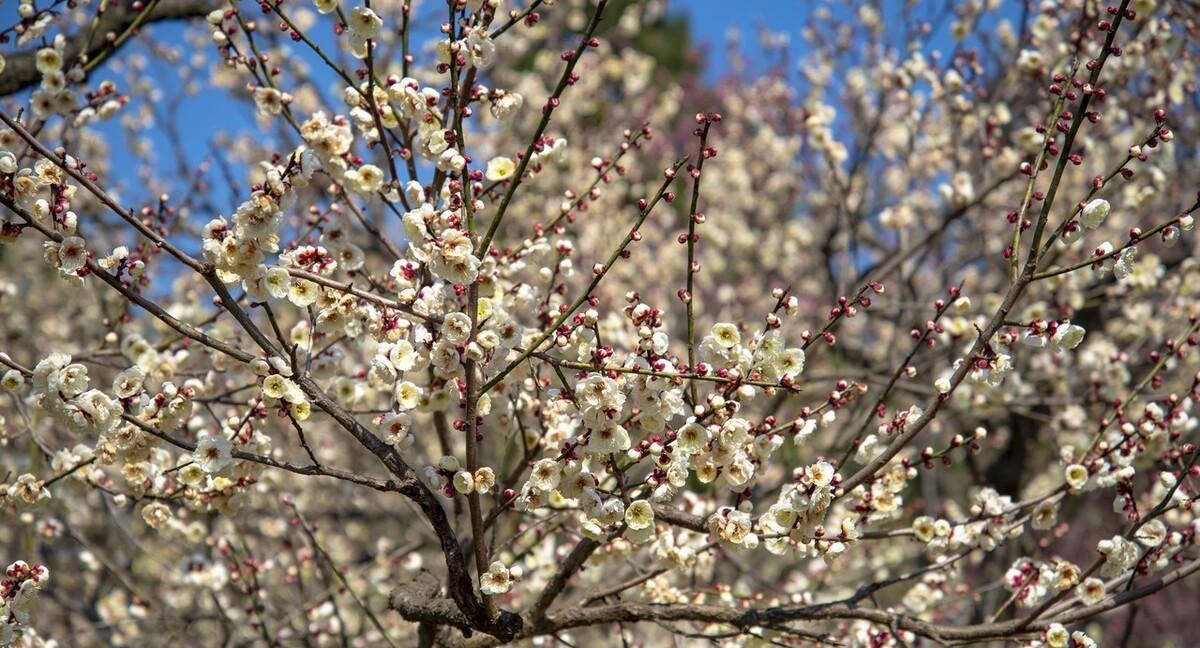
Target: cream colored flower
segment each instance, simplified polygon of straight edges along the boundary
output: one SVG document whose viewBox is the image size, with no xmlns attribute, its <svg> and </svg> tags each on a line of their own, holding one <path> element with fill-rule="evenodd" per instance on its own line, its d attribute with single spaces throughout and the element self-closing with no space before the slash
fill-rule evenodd
<svg viewBox="0 0 1200 648">
<path fill-rule="evenodd" d="M 201 436 L 193 453 L 193 461 L 208 474 L 218 473 L 232 462 L 231 449 L 231 442 L 222 434 L 207 434 Z"/>
<path fill-rule="evenodd" d="M 515 578 L 511 570 L 502 563 L 497 561 L 491 564 L 487 572 L 480 576 L 480 591 L 486 595 L 497 595 L 509 592 L 514 584 Z"/>
<path fill-rule="evenodd" d="M 474 474 L 474 480 L 475 490 L 481 494 L 485 494 L 491 490 L 495 485 L 495 474 L 492 468 L 484 466 L 476 470 Z"/>
<path fill-rule="evenodd" d="M 936 534 L 934 519 L 928 516 L 919 516 L 912 522 L 912 529 L 916 538 L 922 542 L 927 543 L 933 540 Z"/>
<path fill-rule="evenodd" d="M 649 502 L 645 500 L 636 500 L 629 505 L 626 509 L 624 517 L 626 524 L 630 529 L 639 530 L 650 528 L 654 523 L 654 512 Z"/>
<path fill-rule="evenodd" d="M 1067 466 L 1064 472 L 1066 482 L 1068 486 L 1075 490 L 1081 489 L 1086 483 L 1089 477 L 1088 469 L 1084 466 L 1079 464 L 1072 464 Z"/>
<path fill-rule="evenodd" d="M 714 340 L 720 347 L 727 348 L 732 348 L 740 344 L 741 341 L 739 332 L 735 324 L 729 323 L 717 323 L 712 328 L 710 332 Z"/>
<path fill-rule="evenodd" d="M 1080 214 L 1080 221 L 1083 226 L 1088 229 L 1096 229 L 1100 226 L 1110 213 L 1111 209 L 1110 203 L 1106 200 L 1098 198 L 1088 203 L 1083 209 Z"/>
<path fill-rule="evenodd" d="M 555 459 L 545 458 L 536 463 L 531 471 L 530 482 L 533 487 L 541 491 L 550 491 L 557 488 L 562 476 L 562 472 L 561 467 Z"/>
<path fill-rule="evenodd" d="M 497 157 L 490 160 L 487 165 L 486 174 L 487 179 L 493 182 L 498 182 L 507 180 L 513 177 L 516 169 L 516 164 L 510 158 L 504 157 Z"/>
<path fill-rule="evenodd" d="M 353 35 L 362 39 L 371 39 L 375 38 L 379 35 L 383 25 L 383 21 L 373 10 L 363 7 L 355 7 L 350 13 L 348 17 L 347 26 Z"/>
<path fill-rule="evenodd" d="M 172 513 L 170 507 L 160 501 L 153 501 L 142 508 L 141 515 L 146 524 L 152 528 L 157 529 L 161 529 L 165 527 L 172 517 Z"/>
<path fill-rule="evenodd" d="M 400 409 L 406 411 L 414 409 L 419 405 L 423 390 L 415 384 L 409 381 L 403 381 L 395 388 L 395 397 L 397 405 Z"/>
<path fill-rule="evenodd" d="M 44 48 L 37 51 L 35 58 L 35 64 L 36 68 L 41 75 L 46 76 L 51 75 L 61 70 L 64 64 L 62 52 L 55 48 Z"/>
<path fill-rule="evenodd" d="M 6 371 L 0 381 L 0 386 L 9 391 L 17 391 L 24 385 L 25 381 L 24 375 L 18 371 L 13 369 Z"/>
<path fill-rule="evenodd" d="M 455 489 L 459 494 L 467 495 L 475 490 L 475 482 L 473 474 L 465 470 L 461 470 L 454 474 L 452 482 Z"/>
</svg>

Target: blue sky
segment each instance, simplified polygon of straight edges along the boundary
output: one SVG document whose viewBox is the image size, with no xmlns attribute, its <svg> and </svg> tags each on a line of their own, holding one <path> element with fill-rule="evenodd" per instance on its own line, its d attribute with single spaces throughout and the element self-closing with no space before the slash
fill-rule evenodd
<svg viewBox="0 0 1200 648">
<path fill-rule="evenodd" d="M 790 44 L 788 66 L 793 73 L 806 48 L 801 34 L 816 6 L 826 6 L 840 17 L 847 17 L 848 10 L 839 2 L 820 3 L 803 0 L 671 0 L 669 12 L 689 19 L 693 43 L 705 51 L 705 79 L 715 80 L 731 71 L 726 47 L 730 33 L 740 33 L 739 48 L 751 74 L 762 72 L 769 64 L 757 35 L 763 30 L 786 37 Z M 227 101 L 223 90 L 210 88 L 178 105 L 168 117 L 178 124 L 186 147 L 189 166 L 194 167 L 210 155 L 210 139 L 215 132 L 223 131 L 234 137 L 250 133 L 261 134 L 253 121 L 252 108 L 244 103 Z M 130 163 L 130 150 L 117 123 L 99 125 L 112 148 L 115 180 L 123 186 L 120 192 L 127 201 L 143 200 L 136 170 Z M 148 71 L 169 95 L 178 87 L 173 70 L 163 61 L 153 60 Z M 157 24 L 149 28 L 152 37 L 162 42 L 182 42 L 184 27 L 179 24 Z M 157 164 L 174 164 L 171 151 L 158 126 L 146 130 L 156 149 Z M 212 174 L 219 208 L 231 209 L 237 197 L 228 195 L 228 188 Z M 931 46 L 948 51 L 954 46 L 943 24 L 931 40 Z M 900 0 L 888 3 L 886 24 L 901 25 L 900 13 L 906 3 Z M 313 59 L 313 70 L 319 74 L 325 70 L 300 43 L 293 48 L 297 55 Z M 931 11 L 945 7 L 941 2 L 919 3 L 919 12 L 924 18 Z M 889 29 L 888 34 L 894 45 L 900 45 L 900 29 Z M 100 70 L 95 78 L 121 78 L 109 70 Z M 1010 2 L 1002 12 L 1015 14 L 1021 2 Z M 16 3 L 3 2 L 0 14 L 9 15 Z M 10 44 L 0 49 L 12 51 L 14 45 Z M 215 49 L 209 49 L 207 56 L 215 56 Z M 416 43 L 429 39 L 417 37 Z"/>
<path fill-rule="evenodd" d="M 787 35 L 794 46 L 802 43 L 801 32 L 815 4 L 806 0 L 734 0 L 673 0 L 669 10 L 673 14 L 686 16 L 690 23 L 694 42 L 707 50 L 707 75 L 711 78 L 729 72 L 729 66 L 725 51 L 729 34 L 739 32 L 743 51 L 751 62 L 763 60 L 763 51 L 754 35 L 761 29 Z"/>
<path fill-rule="evenodd" d="M 705 79 L 714 80 L 731 71 L 725 49 L 729 34 L 740 32 L 741 49 L 752 68 L 763 63 L 764 53 L 755 35 L 764 27 L 788 37 L 792 43 L 792 66 L 802 52 L 795 49 L 802 46 L 801 31 L 810 16 L 813 4 L 803 0 L 745 0 L 741 2 L 722 0 L 672 0 L 668 8 L 671 14 L 684 16 L 689 20 L 693 44 L 705 48 Z M 257 131 L 248 105 L 223 101 L 223 91 L 208 89 L 199 97 L 181 103 L 172 115 L 182 126 L 182 135 L 189 148 L 190 161 L 193 166 L 209 154 L 209 137 L 220 130 L 232 135 Z M 100 125 L 113 146 L 114 164 L 131 159 L 128 145 L 121 136 L 118 123 Z M 153 37 L 166 42 L 182 40 L 184 26 L 177 24 L 158 24 L 151 28 Z M 134 169 L 125 169 L 118 175 L 125 185 L 125 199 L 137 199 Z M 168 65 L 158 60 L 150 70 L 158 82 L 166 84 L 168 91 L 173 91 Z M 152 137 L 162 163 L 169 160 L 170 152 L 162 135 L 152 128 L 147 134 Z M 301 55 L 310 55 L 301 43 L 294 50 Z M 314 58 L 313 70 L 323 70 Z M 223 195 L 223 187 L 214 187 Z"/>
<path fill-rule="evenodd" d="M 708 47 L 707 76 L 713 79 L 730 70 L 724 53 L 728 34 L 735 32 L 740 34 L 741 51 L 751 66 L 763 62 L 764 52 L 755 35 L 763 30 L 787 37 L 790 43 L 791 63 L 793 68 L 806 50 L 802 32 L 816 9 L 824 7 L 839 19 L 850 19 L 854 10 L 841 0 L 671 0 L 668 12 L 686 17 L 690 21 L 694 43 Z M 906 18 L 918 17 L 930 21 L 934 28 L 927 42 L 928 47 L 950 52 L 956 44 L 949 35 L 949 19 L 944 9 L 953 8 L 953 3 L 925 0 L 911 4 L 904 0 L 883 0 L 884 23 L 889 42 L 894 46 L 902 45 L 901 26 Z M 1022 0 L 1004 0 L 996 12 L 983 18 L 985 30 L 1001 16 L 1015 22 L 1019 19 L 1023 4 Z"/>
</svg>

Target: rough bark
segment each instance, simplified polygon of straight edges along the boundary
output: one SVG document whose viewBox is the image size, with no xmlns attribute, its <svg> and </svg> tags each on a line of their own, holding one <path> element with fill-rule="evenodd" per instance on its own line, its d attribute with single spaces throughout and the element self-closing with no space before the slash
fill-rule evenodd
<svg viewBox="0 0 1200 648">
<path fill-rule="evenodd" d="M 67 38 L 64 54 L 64 61 L 71 65 L 81 54 L 92 60 L 112 47 L 109 41 L 109 33 L 114 38 L 128 29 L 135 21 L 140 12 L 132 7 L 134 3 L 128 0 L 111 3 L 99 18 L 99 22 L 89 43 L 88 33 L 91 25 Z M 42 78 L 35 65 L 36 47 L 18 52 L 6 57 L 6 66 L 0 77 L 0 97 L 10 95 L 38 84 Z M 160 0 L 144 20 L 143 25 L 161 21 L 202 17 L 217 7 L 215 0 Z"/>
</svg>

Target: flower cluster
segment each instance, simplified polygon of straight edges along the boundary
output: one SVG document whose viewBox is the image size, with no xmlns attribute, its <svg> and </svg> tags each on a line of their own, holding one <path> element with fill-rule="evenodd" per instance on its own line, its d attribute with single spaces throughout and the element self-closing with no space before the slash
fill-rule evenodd
<svg viewBox="0 0 1200 648">
<path fill-rule="evenodd" d="M 22 560 L 8 565 L 0 582 L 0 646 L 17 645 L 30 630 L 29 625 L 33 609 L 36 604 L 39 591 L 44 588 L 49 579 L 49 571 L 44 565 L 38 564 L 31 566 Z M 36 633 L 31 632 L 32 636 L 36 637 Z"/>
<path fill-rule="evenodd" d="M 11 104 L 0 125 L 0 509 L 14 532 L 0 547 L 48 561 L 63 597 L 36 619 L 40 633 L 76 637 L 85 623 L 105 645 L 145 645 L 179 618 L 230 643 L 392 644 L 533 641 L 600 643 L 615 620 L 628 643 L 663 644 L 705 636 L 740 645 L 827 641 L 876 648 L 931 642 L 1079 646 L 1114 632 L 1103 612 L 1175 588 L 1190 592 L 1200 520 L 1200 376 L 1190 368 L 1200 340 L 1200 264 L 1195 260 L 1193 175 L 1180 144 L 1200 130 L 1193 94 L 1198 49 L 1186 8 L 1154 1 L 1040 3 L 1014 13 L 1003 3 L 958 3 L 927 27 L 895 30 L 892 2 L 813 8 L 796 35 L 762 30 L 757 50 L 798 73 L 759 73 L 731 42 L 729 75 L 714 83 L 696 70 L 685 26 L 662 0 L 455 0 L 445 3 L 171 3 L 21 3 L 12 27 L 0 26 L 0 91 Z M 15 563 L 3 584 L 3 644 L 34 640 L 28 609 L 47 571 Z M 194 119 L 193 98 L 220 100 L 221 134 Z M 198 19 L 169 40 L 153 36 L 165 16 Z"/>
</svg>

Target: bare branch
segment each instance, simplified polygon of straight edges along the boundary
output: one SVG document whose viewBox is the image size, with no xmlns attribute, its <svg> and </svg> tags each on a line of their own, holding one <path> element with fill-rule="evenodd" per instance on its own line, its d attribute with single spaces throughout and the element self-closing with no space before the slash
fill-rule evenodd
<svg viewBox="0 0 1200 648">
<path fill-rule="evenodd" d="M 207 0 L 157 0 L 147 15 L 138 22 L 141 11 L 134 9 L 135 2 L 109 2 L 95 23 L 95 37 L 89 39 L 86 31 L 68 37 L 63 59 L 69 63 L 83 56 L 86 62 L 97 62 L 111 55 L 121 44 L 109 43 L 109 34 L 114 40 L 132 27 L 144 26 L 149 23 L 202 17 L 217 8 L 217 3 Z M 37 84 L 42 76 L 36 67 L 37 48 L 31 48 L 6 57 L 8 63 L 0 77 L 0 97 L 7 96 Z"/>
</svg>

